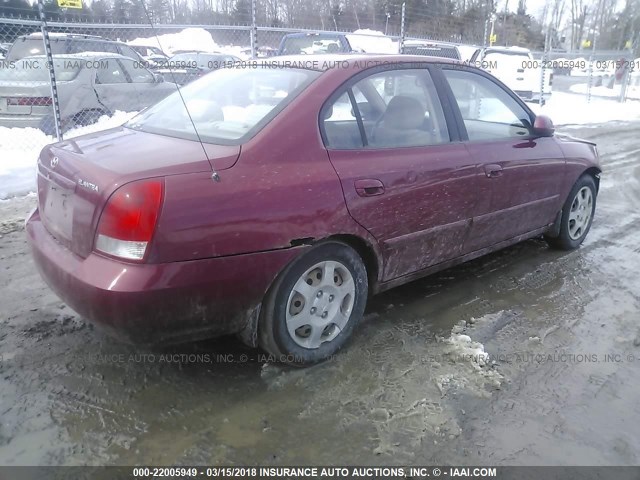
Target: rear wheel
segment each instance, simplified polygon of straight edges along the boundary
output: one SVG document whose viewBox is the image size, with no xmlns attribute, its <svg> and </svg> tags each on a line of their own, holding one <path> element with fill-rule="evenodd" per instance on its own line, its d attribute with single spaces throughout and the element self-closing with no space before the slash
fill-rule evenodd
<svg viewBox="0 0 640 480">
<path fill-rule="evenodd" d="M 368 294 L 368 282 L 366 268 L 357 252 L 342 242 L 331 241 L 316 246 L 292 264 L 282 273 L 265 298 L 259 328 L 260 346 L 282 363 L 300 366 L 312 364 L 324 360 L 338 351 L 349 338 L 363 314 Z"/>
<path fill-rule="evenodd" d="M 596 187 L 594 179 L 589 175 L 583 175 L 576 183 L 572 189 L 563 207 L 559 234 L 557 237 L 553 237 L 544 236 L 551 247 L 567 250 L 575 249 L 583 242 L 591 227 L 596 205 Z"/>
<path fill-rule="evenodd" d="M 68 129 L 91 125 L 98 122 L 98 121 L 105 113 L 101 110 L 96 110 L 92 109 L 90 110 L 84 110 L 80 112 L 74 116 L 72 121 L 68 124 Z"/>
</svg>

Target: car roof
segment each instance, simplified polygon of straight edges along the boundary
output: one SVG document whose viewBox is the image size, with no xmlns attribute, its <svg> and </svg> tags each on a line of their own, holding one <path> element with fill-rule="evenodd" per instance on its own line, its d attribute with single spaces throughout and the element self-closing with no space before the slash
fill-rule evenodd
<svg viewBox="0 0 640 480">
<path fill-rule="evenodd" d="M 395 54 L 365 54 L 340 53 L 336 54 L 298 55 L 287 55 L 258 60 L 260 62 L 284 67 L 301 68 L 320 71 L 327 71 L 334 67 L 338 63 L 346 67 L 362 64 L 363 69 L 375 66 L 376 64 L 411 63 L 437 63 L 460 64 L 460 60 L 443 57 L 417 55 Z M 343 64 L 347 61 L 347 65 Z"/>
<path fill-rule="evenodd" d="M 492 46 L 490 47 L 486 47 L 483 49 L 487 50 L 500 51 L 511 52 L 526 53 L 530 53 L 530 49 L 522 47 L 514 46 L 507 47 L 501 46 Z"/>
<path fill-rule="evenodd" d="M 49 32 L 49 37 L 53 39 L 60 38 L 81 39 L 99 41 L 113 43 L 123 43 L 118 41 L 117 41 L 98 36 L 85 34 L 64 33 L 58 32 Z M 32 33 L 20 36 L 17 38 L 26 39 L 42 39 L 42 32 L 32 32 Z"/>
<path fill-rule="evenodd" d="M 297 38 L 309 36 L 323 36 L 328 37 L 326 36 L 333 37 L 343 37 L 346 35 L 338 32 L 317 32 L 309 31 L 311 32 L 306 32 L 290 33 L 285 35 L 284 37 L 289 38 Z"/>
<path fill-rule="evenodd" d="M 81 53 L 67 54 L 54 54 L 52 55 L 54 59 L 76 59 L 74 60 L 105 59 L 113 58 L 120 59 L 131 60 L 131 58 L 120 54 L 104 52 L 79 52 Z M 46 55 L 34 55 L 32 56 L 24 57 L 19 60 L 46 58 Z"/>
</svg>

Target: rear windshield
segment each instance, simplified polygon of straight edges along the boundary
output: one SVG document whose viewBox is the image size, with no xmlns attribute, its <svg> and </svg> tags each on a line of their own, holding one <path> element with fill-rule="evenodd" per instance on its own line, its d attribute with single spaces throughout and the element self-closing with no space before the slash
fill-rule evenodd
<svg viewBox="0 0 640 480">
<path fill-rule="evenodd" d="M 201 140 L 208 143 L 234 145 L 243 143 L 254 135 L 321 73 L 309 70 L 277 68 L 257 65 L 250 67 L 223 68 L 215 71 L 188 85 L 132 119 L 125 125 L 133 129 L 175 137 L 193 140 Z"/>
<path fill-rule="evenodd" d="M 46 59 L 43 57 L 25 58 L 16 61 L 11 64 L 7 63 L 7 68 L 0 68 L 0 81 L 20 82 L 21 81 L 40 81 L 49 82 L 49 76 Z M 54 59 L 54 69 L 56 80 L 61 82 L 70 81 L 76 78 L 82 67 L 82 63 L 71 59 Z"/>
<path fill-rule="evenodd" d="M 308 35 L 291 37 L 286 37 L 281 48 L 280 54 L 284 55 L 337 53 L 345 51 L 340 42 L 340 37 L 335 35 L 313 34 Z"/>
<path fill-rule="evenodd" d="M 92 39 L 82 39 L 51 36 L 50 39 L 51 50 L 53 55 L 60 54 L 69 54 L 87 52 L 101 52 L 118 53 L 117 44 L 110 42 Z M 11 47 L 7 56 L 7 60 L 17 60 L 28 56 L 41 55 L 45 55 L 43 39 L 39 38 L 18 38 Z"/>
<path fill-rule="evenodd" d="M 421 55 L 438 57 L 454 59 L 461 59 L 457 48 L 448 46 L 417 45 L 411 45 L 409 46 L 405 46 L 404 51 L 405 54 Z"/>
<path fill-rule="evenodd" d="M 44 44 L 42 38 L 18 38 L 10 48 L 7 56 L 7 60 L 17 60 L 25 57 L 37 55 L 44 55 Z M 58 54 L 69 53 L 65 51 L 65 41 L 54 40 L 53 37 L 50 42 L 52 51 L 52 54 Z"/>
</svg>

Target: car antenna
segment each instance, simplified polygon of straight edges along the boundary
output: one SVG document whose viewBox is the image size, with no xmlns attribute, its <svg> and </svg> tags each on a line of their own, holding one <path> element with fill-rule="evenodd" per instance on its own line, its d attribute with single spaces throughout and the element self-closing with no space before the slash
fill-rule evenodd
<svg viewBox="0 0 640 480">
<path fill-rule="evenodd" d="M 220 177 L 207 153 L 206 149 L 202 140 L 182 94 L 181 89 L 177 82 L 175 80 L 175 76 L 171 65 L 169 65 L 169 70 L 170 72 L 178 93 L 192 125 L 197 138 L 202 148 L 204 154 L 212 169 L 212 174 L 211 178 L 216 182 L 220 182 Z M 148 22 L 156 39 L 157 44 L 162 48 L 162 46 L 160 42 L 158 33 L 151 19 L 144 0 L 140 0 L 143 9 Z"/>
</svg>

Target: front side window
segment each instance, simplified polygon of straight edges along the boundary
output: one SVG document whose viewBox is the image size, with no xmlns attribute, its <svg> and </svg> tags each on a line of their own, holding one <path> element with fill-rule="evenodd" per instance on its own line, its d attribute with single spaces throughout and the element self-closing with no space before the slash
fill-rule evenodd
<svg viewBox="0 0 640 480">
<path fill-rule="evenodd" d="M 469 140 L 485 140 L 522 137 L 530 134 L 531 119 L 529 114 L 506 90 L 483 75 L 468 71 L 446 69 L 442 71 L 452 90 L 463 119 L 467 132 Z"/>
<path fill-rule="evenodd" d="M 113 84 L 128 83 L 128 80 L 122 67 L 116 59 L 110 59 L 101 62 L 101 68 L 97 71 L 96 78 L 96 84 Z"/>
<path fill-rule="evenodd" d="M 131 58 L 135 60 L 139 60 L 141 58 L 140 57 L 135 50 L 134 50 L 130 47 L 126 45 L 117 45 L 120 50 L 119 54 L 120 53 L 124 56 Z"/>
<path fill-rule="evenodd" d="M 433 83 L 428 71 L 421 69 L 402 69 L 376 73 L 359 81 L 330 105 L 324 108 L 323 128 L 327 147 L 337 149 L 360 148 L 364 146 L 371 148 L 389 148 L 425 146 L 446 143 L 450 139 L 444 115 Z M 354 139 L 354 132 L 361 131 L 355 111 L 359 114 L 364 135 L 357 143 Z M 356 106 L 351 103 L 351 94 Z"/>
<path fill-rule="evenodd" d="M 185 87 L 133 118 L 126 126 L 133 129 L 180 138 L 195 140 L 199 138 L 208 143 L 221 144 L 241 144 L 256 133 L 317 77 L 321 72 L 299 69 L 271 68 L 265 64 L 264 68 L 225 68 L 216 70 Z"/>
<path fill-rule="evenodd" d="M 131 79 L 132 83 L 154 83 L 155 79 L 152 73 L 138 64 L 132 60 L 126 59 L 121 59 L 120 61 L 129 75 Z"/>
</svg>

